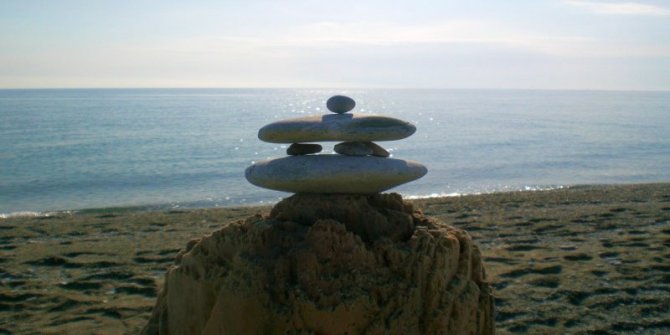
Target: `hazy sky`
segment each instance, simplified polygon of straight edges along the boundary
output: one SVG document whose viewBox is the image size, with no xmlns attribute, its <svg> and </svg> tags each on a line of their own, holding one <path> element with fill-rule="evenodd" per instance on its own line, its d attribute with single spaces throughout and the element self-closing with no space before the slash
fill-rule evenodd
<svg viewBox="0 0 670 335">
<path fill-rule="evenodd" d="M 586 1 L 582 0 L 476 1 L 364 1 L 251 0 L 239 1 L 184 1 L 0 0 L 0 88 L 45 87 L 342 87 L 459 88 L 602 89 L 670 90 L 670 1 Z"/>
</svg>

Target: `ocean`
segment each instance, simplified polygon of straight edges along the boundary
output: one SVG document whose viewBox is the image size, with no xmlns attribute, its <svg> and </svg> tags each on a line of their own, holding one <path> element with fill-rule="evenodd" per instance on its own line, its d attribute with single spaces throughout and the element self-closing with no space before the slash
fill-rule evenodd
<svg viewBox="0 0 670 335">
<path fill-rule="evenodd" d="M 282 119 L 326 113 L 325 102 L 333 94 L 345 94 L 357 100 L 355 112 L 387 115 L 412 122 L 417 126 L 417 132 L 405 140 L 377 143 L 391 151 L 393 157 L 418 161 L 427 166 L 430 172 L 423 178 L 392 190 L 409 197 L 420 197 L 553 188 L 579 184 L 607 184 L 670 181 L 670 92 L 609 91 L 489 90 L 430 90 L 228 89 L 45 89 L 41 90 L 0 90 L 0 214 L 6 216 L 18 213 L 136 206 L 148 208 L 215 207 L 272 203 L 290 194 L 256 188 L 244 179 L 244 169 L 257 160 L 285 156 L 286 145 L 265 143 L 257 139 L 257 129 L 268 123 Z M 325 153 L 331 153 L 334 143 L 323 143 Z"/>
</svg>

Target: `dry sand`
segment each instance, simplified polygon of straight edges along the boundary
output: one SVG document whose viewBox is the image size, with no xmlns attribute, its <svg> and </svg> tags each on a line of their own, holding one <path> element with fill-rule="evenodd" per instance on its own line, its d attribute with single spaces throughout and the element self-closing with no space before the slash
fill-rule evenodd
<svg viewBox="0 0 670 335">
<path fill-rule="evenodd" d="M 480 246 L 489 278 L 495 288 L 497 334 L 629 334 L 670 334 L 670 184 L 648 184 L 642 185 L 576 187 L 542 192 L 517 192 L 412 201 L 426 214 L 468 231 Z M 160 212 L 140 212 L 115 209 L 84 211 L 75 214 L 61 213 L 47 217 L 0 219 L 0 334 L 66 333 L 107 334 L 137 333 L 147 322 L 165 271 L 177 253 L 189 240 L 215 230 L 225 223 L 244 218 L 259 212 L 269 213 L 269 206 Z"/>
</svg>

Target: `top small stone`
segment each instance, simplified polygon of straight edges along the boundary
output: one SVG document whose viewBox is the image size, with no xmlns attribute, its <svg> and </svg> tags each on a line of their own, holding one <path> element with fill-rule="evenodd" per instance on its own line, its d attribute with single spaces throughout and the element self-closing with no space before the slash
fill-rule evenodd
<svg viewBox="0 0 670 335">
<path fill-rule="evenodd" d="M 350 111 L 354 108 L 356 104 L 354 100 L 346 96 L 339 95 L 335 95 L 328 99 L 326 104 L 328 109 L 333 112 L 338 114 L 342 114 L 346 113 Z"/>
</svg>

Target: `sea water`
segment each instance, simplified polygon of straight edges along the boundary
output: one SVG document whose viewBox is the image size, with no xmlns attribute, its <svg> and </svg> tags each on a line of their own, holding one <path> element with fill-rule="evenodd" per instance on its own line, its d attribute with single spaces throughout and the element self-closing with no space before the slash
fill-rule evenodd
<svg viewBox="0 0 670 335">
<path fill-rule="evenodd" d="M 0 90 L 0 214 L 124 206 L 169 207 L 212 207 L 275 202 L 289 194 L 256 188 L 244 179 L 244 169 L 258 160 L 285 156 L 286 145 L 265 143 L 257 139 L 257 130 L 264 125 L 282 119 L 327 113 L 324 101 L 333 94 L 347 94 L 357 101 L 355 112 L 387 115 L 412 122 L 417 126 L 417 132 L 407 139 L 380 143 L 396 158 L 415 160 L 427 166 L 430 172 L 423 178 L 392 190 L 413 197 L 561 187 L 567 185 L 670 181 L 670 92 L 475 90 L 384 90 L 272 89 L 74 89 L 70 90 Z M 325 153 L 331 153 L 334 143 L 323 143 Z"/>
</svg>

